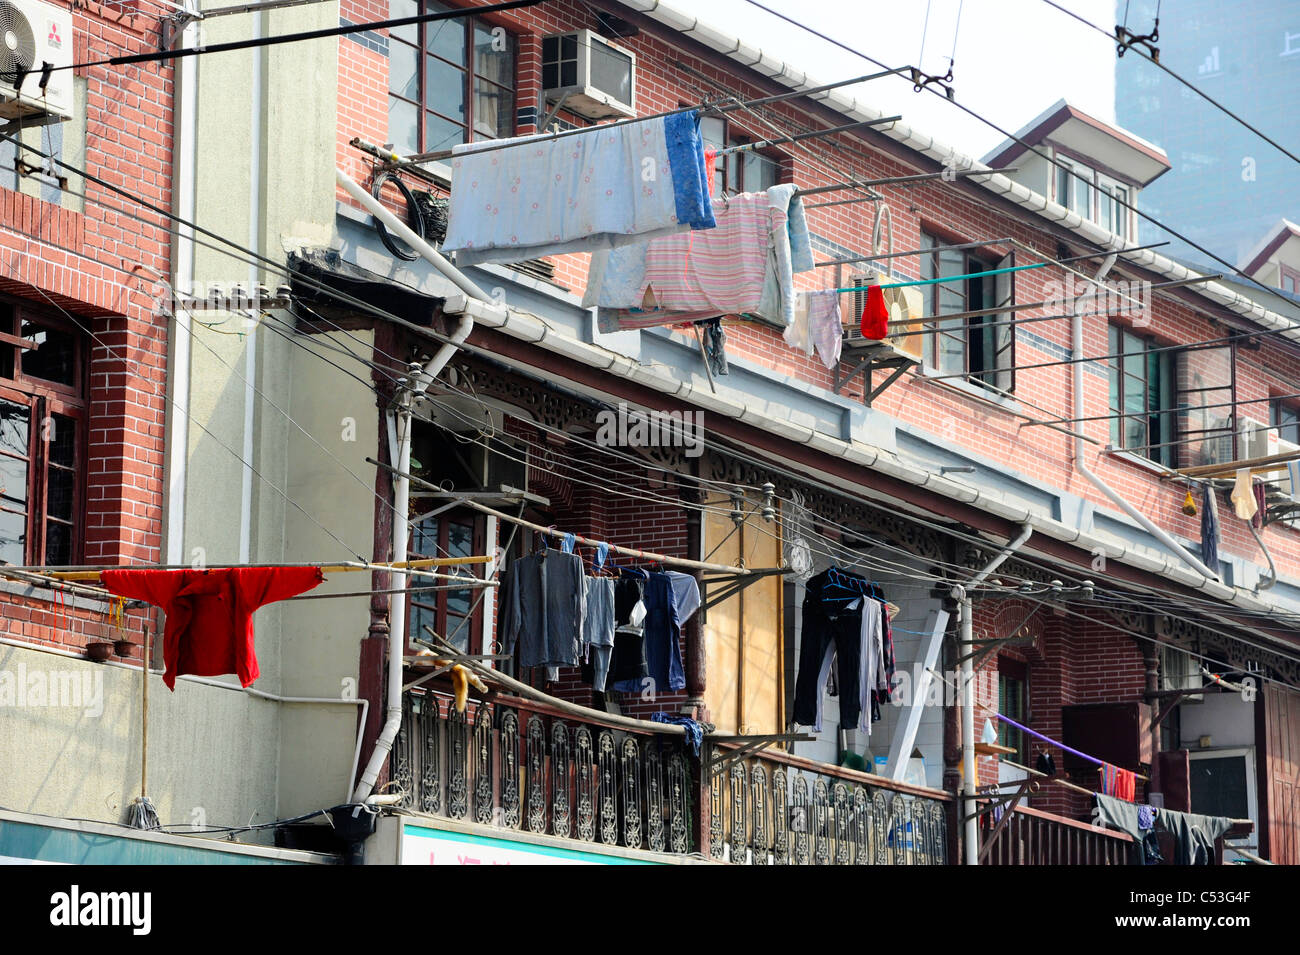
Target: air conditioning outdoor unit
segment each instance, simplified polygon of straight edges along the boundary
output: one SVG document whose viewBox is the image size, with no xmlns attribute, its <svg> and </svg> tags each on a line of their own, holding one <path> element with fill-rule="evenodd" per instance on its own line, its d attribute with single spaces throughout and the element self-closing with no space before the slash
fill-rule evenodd
<svg viewBox="0 0 1300 955">
<path fill-rule="evenodd" d="M 0 119 L 30 121 L 32 125 L 47 125 L 71 119 L 74 113 L 73 70 L 64 68 L 72 65 L 74 45 L 71 11 L 37 0 L 0 0 Z M 47 65 L 53 68 L 49 73 L 42 72 Z"/>
<path fill-rule="evenodd" d="M 582 29 L 542 38 L 542 88 L 545 99 L 553 104 L 563 101 L 563 108 L 589 119 L 625 118 L 635 116 L 635 54 L 612 44 L 591 30 Z"/>
</svg>

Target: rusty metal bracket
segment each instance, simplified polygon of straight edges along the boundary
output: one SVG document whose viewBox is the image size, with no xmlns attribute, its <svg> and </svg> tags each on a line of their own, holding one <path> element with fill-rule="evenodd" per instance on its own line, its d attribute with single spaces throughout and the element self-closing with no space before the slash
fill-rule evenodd
<svg viewBox="0 0 1300 955">
<path fill-rule="evenodd" d="M 1117 42 L 1117 54 L 1121 59 L 1127 50 L 1136 43 L 1146 47 L 1152 60 L 1159 64 L 1159 48 L 1153 44 L 1159 42 L 1159 18 L 1155 17 L 1153 29 L 1150 34 L 1142 35 L 1135 34 L 1128 30 L 1126 26 L 1117 24 L 1115 28 L 1115 35 Z"/>
</svg>

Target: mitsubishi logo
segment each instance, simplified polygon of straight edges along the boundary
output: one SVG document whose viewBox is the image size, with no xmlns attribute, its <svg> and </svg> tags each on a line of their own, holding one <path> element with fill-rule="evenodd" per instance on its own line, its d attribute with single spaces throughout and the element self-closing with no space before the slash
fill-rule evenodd
<svg viewBox="0 0 1300 955">
<path fill-rule="evenodd" d="M 49 46 L 56 49 L 61 49 L 62 45 L 62 40 L 59 34 L 58 24 L 51 20 L 47 40 Z"/>
</svg>

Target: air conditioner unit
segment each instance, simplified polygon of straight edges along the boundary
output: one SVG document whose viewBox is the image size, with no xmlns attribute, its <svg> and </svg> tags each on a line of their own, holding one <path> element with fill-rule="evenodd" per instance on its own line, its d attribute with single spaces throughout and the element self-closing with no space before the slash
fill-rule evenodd
<svg viewBox="0 0 1300 955">
<path fill-rule="evenodd" d="M 1243 460 L 1258 458 L 1278 453 L 1279 433 L 1276 428 L 1271 428 L 1264 424 L 1250 419 L 1242 418 L 1239 422 L 1239 457 Z"/>
<path fill-rule="evenodd" d="M 612 44 L 591 30 L 582 29 L 545 37 L 542 42 L 542 88 L 545 99 L 553 103 L 563 101 L 563 108 L 589 119 L 623 118 L 635 116 L 635 54 Z"/>
<path fill-rule="evenodd" d="M 73 62 L 73 25 L 70 11 L 38 0 L 0 0 L 0 119 L 30 121 L 32 125 L 46 125 L 70 119 L 74 114 L 73 71 L 65 68 L 43 73 L 44 67 L 69 67 Z"/>
<path fill-rule="evenodd" d="M 889 313 L 889 321 L 895 333 L 884 340 L 898 352 L 907 355 L 919 362 L 923 360 L 924 334 L 915 334 L 925 327 L 923 322 L 924 298 L 918 288 L 885 288 L 882 293 Z M 861 335 L 859 320 L 866 303 L 868 286 L 875 283 L 888 284 L 892 281 L 888 276 L 870 273 L 851 275 L 847 285 L 855 290 L 851 294 L 851 312 L 843 317 L 847 344 L 858 344 L 870 341 Z M 893 324 L 904 321 L 910 323 L 905 327 Z M 898 334 L 904 332 L 912 334 Z"/>
</svg>

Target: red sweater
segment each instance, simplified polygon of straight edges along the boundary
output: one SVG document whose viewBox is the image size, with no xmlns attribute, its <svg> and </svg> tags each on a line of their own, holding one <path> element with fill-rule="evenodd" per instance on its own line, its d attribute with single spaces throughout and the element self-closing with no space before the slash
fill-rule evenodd
<svg viewBox="0 0 1300 955">
<path fill-rule="evenodd" d="M 260 676 L 254 645 L 253 613 L 260 607 L 310 590 L 324 579 L 319 568 L 239 568 L 214 570 L 111 570 L 101 572 L 102 583 L 112 593 L 126 598 L 143 600 L 162 608 L 166 616 L 163 644 L 164 682 L 173 691 L 176 677 L 182 674 L 209 676 L 236 674 L 245 688 Z"/>
</svg>

